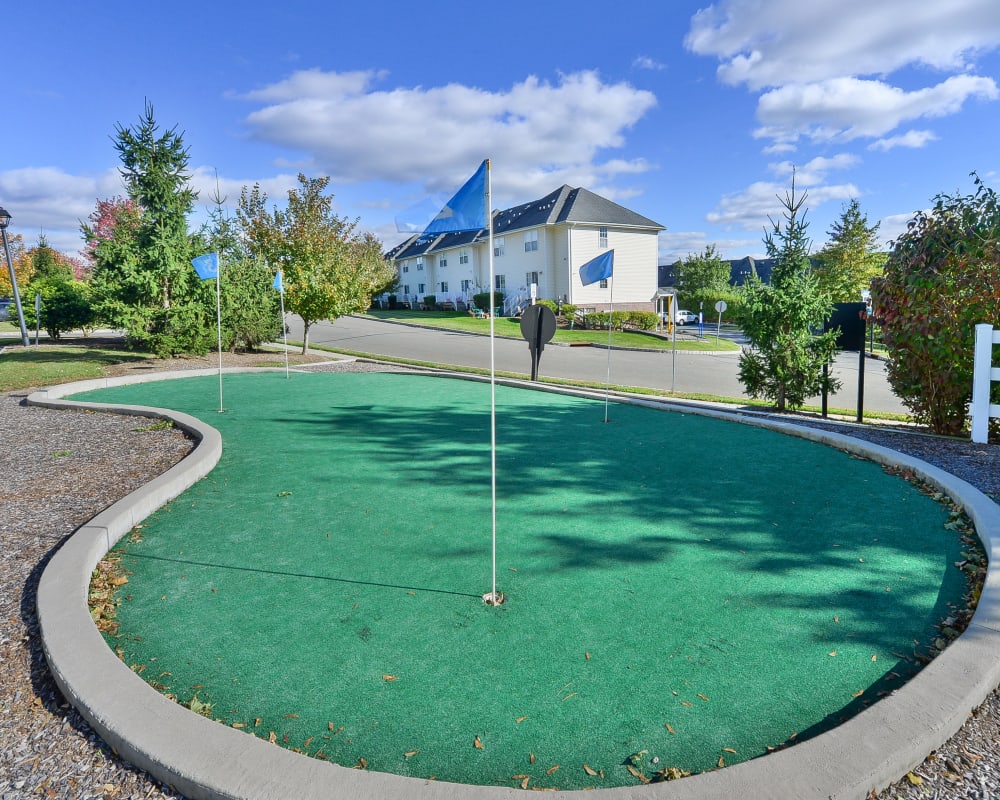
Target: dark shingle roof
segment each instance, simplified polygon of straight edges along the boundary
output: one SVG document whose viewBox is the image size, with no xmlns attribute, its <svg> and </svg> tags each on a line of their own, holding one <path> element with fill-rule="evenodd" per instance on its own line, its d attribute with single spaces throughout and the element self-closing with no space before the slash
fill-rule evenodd
<svg viewBox="0 0 1000 800">
<path fill-rule="evenodd" d="M 566 222 L 663 230 L 663 226 L 585 189 L 564 186 L 539 199 L 503 210 L 493 211 L 494 235 L 551 224 Z M 417 234 L 386 253 L 386 258 L 398 259 L 419 256 L 436 250 L 451 248 L 481 240 L 489 233 L 484 230 L 424 236 Z"/>
<path fill-rule="evenodd" d="M 652 228 L 663 230 L 664 226 L 583 188 L 572 189 L 565 185 L 561 191 L 568 190 L 563 206 L 556 221 L 613 225 L 614 226 Z"/>
</svg>

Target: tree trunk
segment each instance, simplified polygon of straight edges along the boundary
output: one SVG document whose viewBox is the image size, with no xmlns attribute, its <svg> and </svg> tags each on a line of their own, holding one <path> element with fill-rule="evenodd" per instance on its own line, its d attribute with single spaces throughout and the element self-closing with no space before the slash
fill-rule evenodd
<svg viewBox="0 0 1000 800">
<path fill-rule="evenodd" d="M 309 332 L 311 324 L 308 320 L 303 320 L 303 336 L 302 355 L 306 355 L 308 351 Z"/>
</svg>

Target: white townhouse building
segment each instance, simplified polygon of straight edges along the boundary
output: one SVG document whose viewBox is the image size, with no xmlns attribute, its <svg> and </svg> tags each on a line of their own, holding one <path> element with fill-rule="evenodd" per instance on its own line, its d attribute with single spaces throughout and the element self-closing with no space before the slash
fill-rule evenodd
<svg viewBox="0 0 1000 800">
<path fill-rule="evenodd" d="M 616 310 L 655 310 L 658 276 L 658 234 L 665 227 L 585 189 L 565 185 L 545 197 L 493 214 L 494 289 L 505 293 L 505 315 L 530 303 L 530 285 L 537 284 L 536 297 L 574 304 L 581 310 L 607 310 L 611 302 Z M 488 230 L 412 236 L 385 254 L 394 263 L 399 279 L 398 300 L 416 305 L 427 295 L 434 295 L 436 302 L 470 303 L 474 293 L 487 291 L 489 276 Z M 615 249 L 613 280 L 583 286 L 579 277 L 579 267 L 609 249 Z"/>
</svg>

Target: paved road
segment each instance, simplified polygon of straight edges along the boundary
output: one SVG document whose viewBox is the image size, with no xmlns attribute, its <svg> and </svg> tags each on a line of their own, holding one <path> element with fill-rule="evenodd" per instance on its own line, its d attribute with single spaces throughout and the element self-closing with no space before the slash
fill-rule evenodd
<svg viewBox="0 0 1000 800">
<path fill-rule="evenodd" d="M 310 332 L 310 344 L 331 346 L 364 353 L 465 367 L 489 368 L 489 337 L 398 324 L 360 317 L 344 317 L 332 323 L 317 323 Z M 645 352 L 613 350 L 610 359 L 611 380 L 613 384 L 737 398 L 745 398 L 738 376 L 738 352 L 700 353 L 684 352 Z M 604 383 L 608 375 L 608 350 L 604 348 L 555 346 L 551 344 L 544 349 L 539 368 L 539 379 L 550 377 Z M 865 410 L 902 413 L 906 411 L 887 385 L 883 362 L 865 359 Z M 830 408 L 856 409 L 859 362 L 858 353 L 844 353 L 836 361 L 832 372 L 844 383 L 842 389 L 828 399 Z M 524 340 L 496 338 L 495 359 L 497 371 L 530 374 L 530 357 Z M 290 336 L 301 339 L 301 323 L 297 317 L 291 317 Z M 808 402 L 819 405 L 820 400 L 817 396 Z"/>
</svg>

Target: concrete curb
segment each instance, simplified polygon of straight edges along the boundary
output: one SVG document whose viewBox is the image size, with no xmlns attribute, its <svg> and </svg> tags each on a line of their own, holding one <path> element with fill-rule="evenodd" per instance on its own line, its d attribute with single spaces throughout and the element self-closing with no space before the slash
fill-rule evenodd
<svg viewBox="0 0 1000 800">
<path fill-rule="evenodd" d="M 107 551 L 140 520 L 205 475 L 217 462 L 223 448 L 219 433 L 198 419 L 170 410 L 62 400 L 68 394 L 127 383 L 217 374 L 217 369 L 71 383 L 31 395 L 27 403 L 51 407 L 93 409 L 168 418 L 200 440 L 196 450 L 179 464 L 84 524 L 55 554 L 42 575 L 38 591 L 38 609 L 44 652 L 61 691 L 119 755 L 194 800 L 360 800 L 364 798 L 406 798 L 414 800 L 522 799 L 523 793 L 513 788 L 451 784 L 356 770 L 304 757 L 195 714 L 161 696 L 113 655 L 90 619 L 86 598 L 91 571 Z M 835 729 L 785 750 L 720 770 L 656 785 L 560 793 L 570 799 L 647 800 L 704 800 L 723 797 L 788 798 L 859 798 L 898 779 L 956 732 L 969 714 L 1000 682 L 1000 591 L 991 565 L 977 611 L 967 631 L 903 687 Z M 992 564 L 1000 555 L 1000 507 L 969 484 L 920 460 L 846 436 L 761 417 L 659 401 L 615 397 L 616 401 L 736 421 L 806 438 L 887 464 L 905 467 L 961 504 L 975 525 Z M 603 399 L 604 394 L 511 380 L 498 383 Z M 476 376 L 449 375 L 465 379 L 487 380 Z"/>
</svg>

